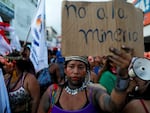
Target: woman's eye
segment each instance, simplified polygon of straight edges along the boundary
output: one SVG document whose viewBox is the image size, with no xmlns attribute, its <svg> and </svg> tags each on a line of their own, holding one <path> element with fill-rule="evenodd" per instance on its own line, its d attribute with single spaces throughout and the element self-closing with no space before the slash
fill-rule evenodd
<svg viewBox="0 0 150 113">
<path fill-rule="evenodd" d="M 84 66 L 79 66 L 81 67 L 77 67 L 80 69 L 84 69 Z"/>
<path fill-rule="evenodd" d="M 72 69 L 75 67 L 73 66 L 69 65 L 71 66 L 67 66 Z"/>
</svg>

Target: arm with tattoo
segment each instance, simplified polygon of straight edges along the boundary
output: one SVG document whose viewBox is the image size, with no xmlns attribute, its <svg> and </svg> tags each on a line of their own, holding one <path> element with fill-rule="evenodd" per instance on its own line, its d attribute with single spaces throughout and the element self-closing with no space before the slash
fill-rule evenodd
<svg viewBox="0 0 150 113">
<path fill-rule="evenodd" d="M 115 90 L 112 91 L 111 95 L 107 94 L 106 90 L 104 90 L 100 88 L 98 88 L 91 84 L 92 85 L 88 85 L 93 89 L 93 102 L 98 105 L 101 110 L 108 112 L 119 112 L 125 104 L 127 94 L 129 94 L 125 91 L 123 92 L 119 92 Z"/>
</svg>

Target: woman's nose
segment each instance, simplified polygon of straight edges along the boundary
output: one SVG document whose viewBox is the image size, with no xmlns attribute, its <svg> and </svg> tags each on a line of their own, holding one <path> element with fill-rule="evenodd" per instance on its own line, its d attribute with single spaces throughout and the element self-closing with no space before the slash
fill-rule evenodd
<svg viewBox="0 0 150 113">
<path fill-rule="evenodd" d="M 74 69 L 74 73 L 78 73 L 79 71 L 78 67 L 75 67 Z"/>
</svg>

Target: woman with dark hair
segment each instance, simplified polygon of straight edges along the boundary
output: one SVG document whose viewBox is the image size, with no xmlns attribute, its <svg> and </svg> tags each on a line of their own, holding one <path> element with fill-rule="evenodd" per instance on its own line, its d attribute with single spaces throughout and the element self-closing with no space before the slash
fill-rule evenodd
<svg viewBox="0 0 150 113">
<path fill-rule="evenodd" d="M 102 112 L 100 113 L 111 112 L 116 112 L 122 109 L 123 106 L 127 95 L 129 90 L 124 90 L 123 92 L 119 92 L 118 89 L 124 88 L 124 86 L 121 87 L 113 90 L 111 94 L 111 96 L 107 93 L 105 89 L 98 84 L 94 84 L 90 82 L 90 73 L 89 64 L 87 58 L 88 57 L 78 56 L 69 56 L 65 58 L 65 65 L 64 70 L 66 79 L 64 84 L 53 84 L 50 86 L 48 88 L 44 93 L 41 99 L 40 104 L 38 109 L 38 113 L 97 113 Z"/>
<path fill-rule="evenodd" d="M 11 65 L 4 65 L 4 70 L 6 70 L 7 77 L 5 74 L 5 80 L 8 92 L 10 104 L 11 109 L 12 113 L 34 113 L 38 112 L 36 111 L 38 107 L 40 98 L 40 90 L 38 82 L 35 77 L 34 75 L 29 72 L 29 65 L 27 60 L 23 60 L 19 53 L 15 52 L 16 53 L 11 53 L 10 55 L 6 56 L 5 57 Z"/>
</svg>

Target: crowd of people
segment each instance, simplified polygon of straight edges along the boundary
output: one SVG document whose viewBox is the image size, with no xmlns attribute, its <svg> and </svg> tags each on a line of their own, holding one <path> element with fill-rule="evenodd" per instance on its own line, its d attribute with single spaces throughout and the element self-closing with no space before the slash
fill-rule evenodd
<svg viewBox="0 0 150 113">
<path fill-rule="evenodd" d="M 52 50 L 48 50 L 48 58 L 49 66 L 48 68 L 49 76 L 51 76 L 51 82 L 45 86 L 41 86 L 38 80 L 39 73 L 35 73 L 34 67 L 32 63 L 29 58 L 30 50 L 30 46 L 26 46 L 22 52 L 15 51 L 5 56 L 1 57 L 0 62 L 9 99 L 11 113 L 72 113 L 100 113 L 98 112 L 107 113 L 133 113 L 131 112 L 140 113 L 150 113 L 150 77 L 149 73 L 150 67 L 150 60 L 146 58 L 142 57 L 135 57 L 133 49 L 123 46 L 122 46 L 120 51 L 116 48 L 110 48 L 110 52 L 114 54 L 106 56 L 71 56 L 63 57 L 56 47 Z M 135 72 L 136 69 L 139 72 Z"/>
</svg>

